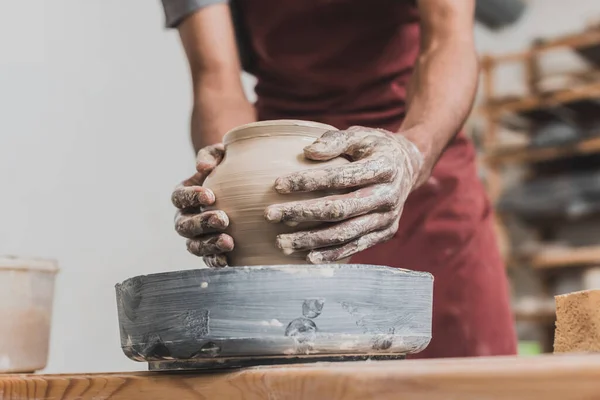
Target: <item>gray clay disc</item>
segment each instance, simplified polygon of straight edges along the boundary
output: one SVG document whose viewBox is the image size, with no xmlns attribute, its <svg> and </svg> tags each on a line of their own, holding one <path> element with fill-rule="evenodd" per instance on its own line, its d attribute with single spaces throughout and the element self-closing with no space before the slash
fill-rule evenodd
<svg viewBox="0 0 600 400">
<path fill-rule="evenodd" d="M 328 357 L 341 355 L 364 356 L 404 355 L 419 352 L 430 342 L 431 333 L 433 278 L 431 274 L 381 266 L 350 264 L 319 265 L 255 266 L 189 270 L 133 277 L 116 286 L 122 349 L 129 358 L 139 361 L 160 362 L 177 360 L 214 362 L 220 359 L 290 357 Z"/>
</svg>

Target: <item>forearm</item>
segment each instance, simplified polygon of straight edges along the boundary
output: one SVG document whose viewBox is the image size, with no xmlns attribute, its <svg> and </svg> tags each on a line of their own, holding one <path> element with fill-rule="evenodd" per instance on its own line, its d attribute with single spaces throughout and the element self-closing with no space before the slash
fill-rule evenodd
<svg viewBox="0 0 600 400">
<path fill-rule="evenodd" d="M 178 27 L 182 42 L 189 64 L 193 87 L 194 104 L 191 121 L 191 137 L 196 151 L 206 146 L 221 142 L 223 135 L 229 130 L 238 125 L 254 121 L 255 117 L 253 108 L 246 98 L 241 84 L 241 70 L 235 42 L 234 32 L 228 4 L 220 3 L 200 9 L 187 17 Z"/>
<path fill-rule="evenodd" d="M 194 103 L 191 121 L 191 139 L 196 152 L 206 146 L 221 142 L 224 134 L 236 126 L 255 121 L 256 119 L 254 108 L 244 95 L 238 75 L 237 79 L 224 79 L 216 74 L 204 73 L 194 79 Z"/>
<path fill-rule="evenodd" d="M 478 66 L 476 53 L 471 45 L 455 41 L 449 41 L 423 54 L 420 58 L 411 83 L 411 90 L 406 117 L 401 127 L 401 131 L 405 136 L 416 144 L 423 154 L 425 163 L 423 170 L 425 175 L 429 175 L 433 167 L 450 141 L 462 127 L 471 110 L 477 86 Z"/>
<path fill-rule="evenodd" d="M 471 110 L 476 92 L 478 80 L 478 61 L 474 43 L 473 30 L 473 16 L 474 4 L 472 0 L 419 0 L 422 16 L 421 52 L 409 86 L 406 117 L 399 131 L 417 146 L 424 156 L 424 163 L 419 183 L 427 179 L 437 161 L 449 143 L 461 129 Z"/>
</svg>

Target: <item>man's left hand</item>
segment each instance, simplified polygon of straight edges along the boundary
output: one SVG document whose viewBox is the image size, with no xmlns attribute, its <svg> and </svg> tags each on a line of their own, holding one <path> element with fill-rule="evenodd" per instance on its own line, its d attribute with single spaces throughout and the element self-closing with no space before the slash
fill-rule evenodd
<svg viewBox="0 0 600 400">
<path fill-rule="evenodd" d="M 349 193 L 324 197 L 312 200 L 292 202 L 269 206 L 265 211 L 265 217 L 269 222 L 293 225 L 303 222 L 335 222 L 322 228 L 277 236 L 277 245 L 285 252 L 310 251 L 306 259 L 314 264 L 338 261 L 392 238 L 398 229 L 398 224 L 405 200 L 420 179 L 424 156 L 414 144 L 402 135 L 371 128 L 353 127 L 347 130 L 327 132 L 304 150 L 306 159 L 321 161 L 328 160 L 344 155 L 352 161 L 346 165 L 296 172 L 277 179 L 274 187 L 279 193 L 308 192 L 323 190 L 352 189 Z"/>
</svg>

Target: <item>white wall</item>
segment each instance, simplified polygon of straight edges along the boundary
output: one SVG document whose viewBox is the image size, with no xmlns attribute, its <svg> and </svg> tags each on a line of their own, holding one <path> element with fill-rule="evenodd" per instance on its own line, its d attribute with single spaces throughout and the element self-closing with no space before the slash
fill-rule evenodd
<svg viewBox="0 0 600 400">
<path fill-rule="evenodd" d="M 191 95 L 187 67 L 176 33 L 164 30 L 159 0 L 55 0 L 51 1 L 0 2 L 0 253 L 58 258 L 62 271 L 58 277 L 50 356 L 48 371 L 96 371 L 144 368 L 142 364 L 130 362 L 120 351 L 114 289 L 114 283 L 139 274 L 198 267 L 200 260 L 186 253 L 184 241 L 173 230 L 174 209 L 170 202 L 170 193 L 175 184 L 194 171 L 194 156 L 188 137 L 188 116 Z"/>
<path fill-rule="evenodd" d="M 498 32 L 489 31 L 481 25 L 476 27 L 477 46 L 479 50 L 492 54 L 500 54 L 510 51 L 518 51 L 524 49 L 533 38 L 540 37 L 550 37 L 577 32 L 583 29 L 586 24 L 600 21 L 600 2 L 596 0 L 524 0 L 529 4 L 522 18 L 515 24 Z"/>
<path fill-rule="evenodd" d="M 122 0 L 32 0 L 0 2 L 0 253 L 58 258 L 62 269 L 58 279 L 48 372 L 98 371 L 143 369 L 144 365 L 128 361 L 120 352 L 113 285 L 119 281 L 138 274 L 198 267 L 200 261 L 186 252 L 184 242 L 172 231 L 173 208 L 170 203 L 170 193 L 174 185 L 193 170 L 193 156 L 188 137 L 188 114 L 190 106 L 190 91 L 186 64 L 175 32 L 165 32 L 159 0 Z M 515 50 L 535 34 L 552 34 L 577 29 L 581 19 L 599 8 L 598 0 L 534 0 L 526 17 L 517 28 L 494 36 L 478 28 L 478 46 L 485 51 Z"/>
</svg>

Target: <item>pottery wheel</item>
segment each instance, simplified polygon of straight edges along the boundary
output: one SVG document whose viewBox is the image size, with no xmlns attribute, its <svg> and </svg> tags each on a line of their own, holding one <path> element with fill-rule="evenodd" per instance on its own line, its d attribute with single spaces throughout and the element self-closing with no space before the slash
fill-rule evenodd
<svg viewBox="0 0 600 400">
<path fill-rule="evenodd" d="M 375 359 L 396 359 L 423 350 L 431 339 L 433 278 L 431 274 L 381 266 L 350 264 L 313 265 L 259 266 L 188 270 L 133 277 L 116 286 L 122 350 L 130 359 L 149 363 L 149 370 L 176 370 L 221 368 L 303 362 Z"/>
</svg>

